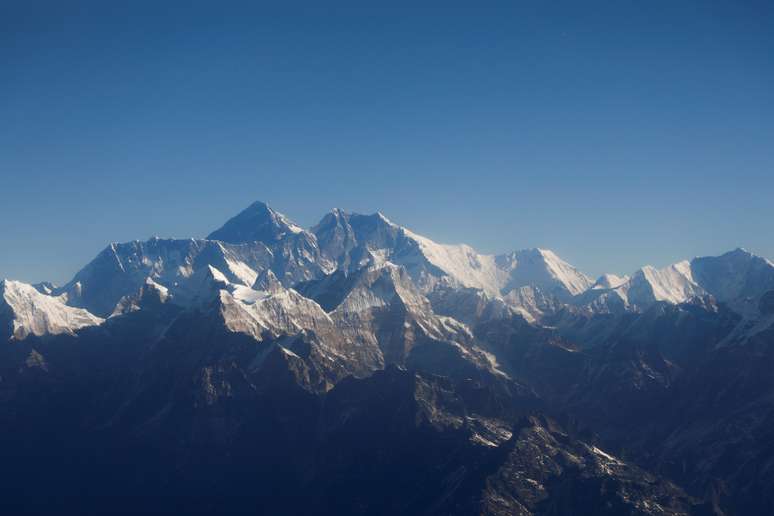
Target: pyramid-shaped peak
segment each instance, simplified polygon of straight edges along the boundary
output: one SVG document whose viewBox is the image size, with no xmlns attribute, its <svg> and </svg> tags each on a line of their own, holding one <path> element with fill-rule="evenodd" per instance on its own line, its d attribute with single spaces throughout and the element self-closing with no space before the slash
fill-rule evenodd
<svg viewBox="0 0 774 516">
<path fill-rule="evenodd" d="M 241 243 L 259 241 L 266 243 L 273 243 L 283 238 L 287 235 L 300 233 L 304 230 L 284 215 L 272 209 L 264 202 L 256 201 L 208 236 L 208 240 L 217 240 L 230 243 Z"/>
<path fill-rule="evenodd" d="M 721 257 L 736 259 L 742 260 L 747 259 L 757 258 L 757 256 L 746 249 L 741 247 L 737 247 L 737 248 L 731 251 L 724 253 Z"/>
<path fill-rule="evenodd" d="M 314 233 L 337 226 L 342 226 L 346 225 L 350 215 L 349 213 L 339 208 L 333 208 L 323 216 L 319 223 L 310 230 Z"/>
</svg>

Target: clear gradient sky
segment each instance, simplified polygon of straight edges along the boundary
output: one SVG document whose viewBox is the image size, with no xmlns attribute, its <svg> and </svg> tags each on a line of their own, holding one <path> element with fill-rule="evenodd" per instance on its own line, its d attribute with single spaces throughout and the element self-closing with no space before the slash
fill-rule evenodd
<svg viewBox="0 0 774 516">
<path fill-rule="evenodd" d="M 161 236 L 203 236 L 256 199 L 262 200 L 309 227 L 332 207 L 369 213 L 380 210 L 394 220 L 442 243 L 466 242 L 487 253 L 536 246 L 550 248 L 591 275 L 629 272 L 646 263 L 658 266 L 697 255 L 716 254 L 740 246 L 774 259 L 774 8 L 772 2 L 722 1 L 577 2 L 545 1 L 402 3 L 350 2 L 100 2 L 0 1 L 0 277 L 64 282 L 109 242 Z"/>
</svg>

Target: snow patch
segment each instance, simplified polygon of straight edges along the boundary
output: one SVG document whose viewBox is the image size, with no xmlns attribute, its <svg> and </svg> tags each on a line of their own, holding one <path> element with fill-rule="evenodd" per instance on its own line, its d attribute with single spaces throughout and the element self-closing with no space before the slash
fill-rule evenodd
<svg viewBox="0 0 774 516">
<path fill-rule="evenodd" d="M 55 297 L 41 293 L 31 285 L 16 281 L 4 280 L 0 285 L 2 300 L 10 312 L 12 319 L 12 340 L 22 340 L 31 335 L 40 336 L 47 335 L 68 334 L 73 335 L 78 330 L 86 327 L 101 325 L 105 320 L 95 316 L 84 309 L 67 306 L 64 302 L 65 297 Z"/>
</svg>

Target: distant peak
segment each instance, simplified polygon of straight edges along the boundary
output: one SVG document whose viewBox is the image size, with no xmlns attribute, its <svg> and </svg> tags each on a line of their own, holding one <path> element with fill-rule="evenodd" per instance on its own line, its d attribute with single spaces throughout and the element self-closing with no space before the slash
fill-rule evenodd
<svg viewBox="0 0 774 516">
<path fill-rule="evenodd" d="M 530 259 L 533 260 L 541 260 L 546 262 L 557 261 L 563 261 L 554 252 L 548 249 L 540 248 L 534 247 L 536 248 L 525 248 L 511 253 L 512 256 L 518 260 Z"/>
<path fill-rule="evenodd" d="M 259 200 L 252 203 L 241 211 L 237 216 L 243 215 L 251 213 L 270 214 L 277 214 L 277 212 L 271 208 L 268 204 Z"/>
<path fill-rule="evenodd" d="M 256 208 L 270 209 L 267 203 L 264 202 L 259 200 L 255 200 L 247 209 L 258 209 Z"/>
<path fill-rule="evenodd" d="M 227 222 L 219 229 L 208 235 L 208 240 L 218 240 L 230 243 L 241 243 L 259 241 L 266 243 L 272 243 L 282 239 L 289 234 L 303 233 L 303 229 L 284 215 L 274 210 L 262 201 L 256 201 Z"/>
<path fill-rule="evenodd" d="M 535 248 L 535 251 L 542 256 L 547 259 L 559 259 L 558 255 L 549 249 L 539 248 Z"/>
<path fill-rule="evenodd" d="M 546 250 L 540 248 L 534 247 L 530 248 L 528 248 L 520 249 L 512 253 L 515 255 L 543 255 L 543 251 L 545 251 Z"/>
<path fill-rule="evenodd" d="M 755 256 L 755 255 L 746 249 L 742 247 L 737 247 L 737 248 L 733 250 L 726 254 L 740 256 L 751 257 Z"/>
<path fill-rule="evenodd" d="M 255 201 L 246 208 L 240 212 L 237 216 L 245 214 L 257 214 L 269 217 L 276 216 L 280 216 L 284 217 L 284 215 L 280 214 L 274 210 L 266 203 L 262 201 Z"/>
<path fill-rule="evenodd" d="M 341 223 L 347 221 L 350 216 L 350 214 L 344 210 L 339 208 L 333 208 L 325 215 L 318 225 L 318 226 L 326 222 L 331 223 Z"/>
</svg>

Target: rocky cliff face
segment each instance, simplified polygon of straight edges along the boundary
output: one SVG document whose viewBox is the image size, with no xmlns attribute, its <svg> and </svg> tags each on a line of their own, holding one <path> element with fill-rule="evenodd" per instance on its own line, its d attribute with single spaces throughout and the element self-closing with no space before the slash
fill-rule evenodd
<svg viewBox="0 0 774 516">
<path fill-rule="evenodd" d="M 230 513 L 339 514 L 763 514 L 774 511 L 773 424 L 774 264 L 741 250 L 658 269 L 646 267 L 626 277 L 606 276 L 595 282 L 548 250 L 534 249 L 490 257 L 468 247 L 437 244 L 378 215 L 357 215 L 335 210 L 309 231 L 261 203 L 255 203 L 204 240 L 163 240 L 110 245 L 63 287 L 3 281 L 0 302 L 0 425 L 0 451 L 5 459 L 0 506 L 7 513 L 93 512 Z"/>
</svg>

